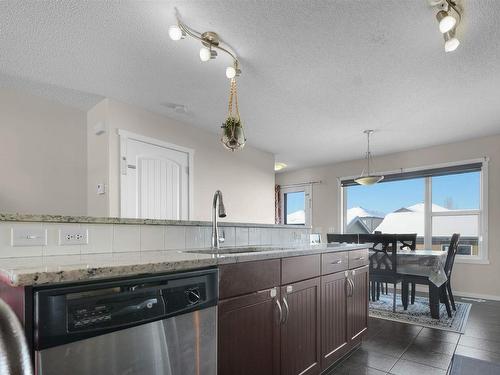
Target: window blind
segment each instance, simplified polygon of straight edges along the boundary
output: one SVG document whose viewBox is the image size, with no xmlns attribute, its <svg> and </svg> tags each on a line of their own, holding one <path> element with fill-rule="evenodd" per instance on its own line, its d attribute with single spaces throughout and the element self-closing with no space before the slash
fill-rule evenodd
<svg viewBox="0 0 500 375">
<path fill-rule="evenodd" d="M 384 175 L 384 179 L 378 183 L 383 183 L 417 178 L 441 176 L 448 175 L 481 171 L 483 163 L 481 162 L 472 163 L 445 167 L 434 168 L 405 172 L 389 174 Z M 345 179 L 341 181 L 341 187 L 357 186 L 358 184 L 352 179 Z"/>
</svg>

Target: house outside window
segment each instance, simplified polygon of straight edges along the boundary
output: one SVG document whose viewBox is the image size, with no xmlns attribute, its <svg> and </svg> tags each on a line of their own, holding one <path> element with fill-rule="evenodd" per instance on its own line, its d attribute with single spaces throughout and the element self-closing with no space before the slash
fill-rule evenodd
<svg viewBox="0 0 500 375">
<path fill-rule="evenodd" d="M 447 250 L 452 234 L 460 233 L 461 237 L 458 252 L 457 260 L 461 261 L 483 263 L 487 262 L 487 159 L 468 162 L 384 174 L 386 179 L 376 185 L 368 186 L 356 185 L 351 178 L 341 179 L 342 220 L 344 233 L 417 233 L 417 249 Z"/>
</svg>

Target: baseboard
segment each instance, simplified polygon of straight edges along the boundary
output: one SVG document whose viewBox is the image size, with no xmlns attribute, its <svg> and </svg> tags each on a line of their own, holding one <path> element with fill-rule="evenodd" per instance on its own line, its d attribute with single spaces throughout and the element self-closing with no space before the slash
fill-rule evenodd
<svg viewBox="0 0 500 375">
<path fill-rule="evenodd" d="M 457 291 L 453 291 L 454 295 L 457 296 L 471 298 L 477 298 L 489 300 L 500 301 L 500 296 L 494 295 L 484 294 L 472 293 Z"/>
<path fill-rule="evenodd" d="M 484 294 L 465 292 L 454 290 L 453 291 L 454 296 L 464 297 L 469 298 L 476 298 L 483 299 L 487 300 L 500 301 L 500 296 L 496 295 Z M 428 287 L 419 285 L 417 285 L 417 292 L 422 292 L 420 293 L 428 294 Z M 389 289 L 388 287 L 390 293 L 392 293 L 393 287 L 390 284 Z M 398 284 L 397 290 L 399 291 L 400 290 L 400 286 Z"/>
</svg>

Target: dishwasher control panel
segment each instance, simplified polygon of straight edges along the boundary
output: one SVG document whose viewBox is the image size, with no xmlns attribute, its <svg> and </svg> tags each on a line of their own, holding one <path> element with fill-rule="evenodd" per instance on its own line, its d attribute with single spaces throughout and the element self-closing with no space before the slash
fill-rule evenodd
<svg viewBox="0 0 500 375">
<path fill-rule="evenodd" d="M 165 315 L 165 309 L 162 297 L 159 290 L 155 290 L 147 293 L 132 293 L 124 295 L 118 295 L 106 298 L 101 297 L 76 299 L 68 301 L 67 324 L 68 332 L 76 331 L 89 330 L 100 328 L 120 326 L 131 321 L 139 322 L 146 321 Z"/>
</svg>

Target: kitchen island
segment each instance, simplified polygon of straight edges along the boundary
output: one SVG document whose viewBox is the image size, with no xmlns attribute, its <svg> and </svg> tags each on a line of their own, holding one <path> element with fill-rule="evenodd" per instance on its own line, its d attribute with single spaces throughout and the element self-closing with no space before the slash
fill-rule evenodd
<svg viewBox="0 0 500 375">
<path fill-rule="evenodd" d="M 51 287 L 83 285 L 111 280 L 126 280 L 154 275 L 169 274 L 201 269 L 218 269 L 218 374 L 319 374 L 326 370 L 359 345 L 367 329 L 368 319 L 368 251 L 366 245 L 302 245 L 235 247 L 221 249 L 219 253 L 206 249 L 192 249 L 102 254 L 12 258 L 0 260 L 0 276 L 3 281 L 0 294 L 14 309 L 26 328 L 29 344 L 34 346 L 34 294 L 38 290 Z"/>
</svg>

